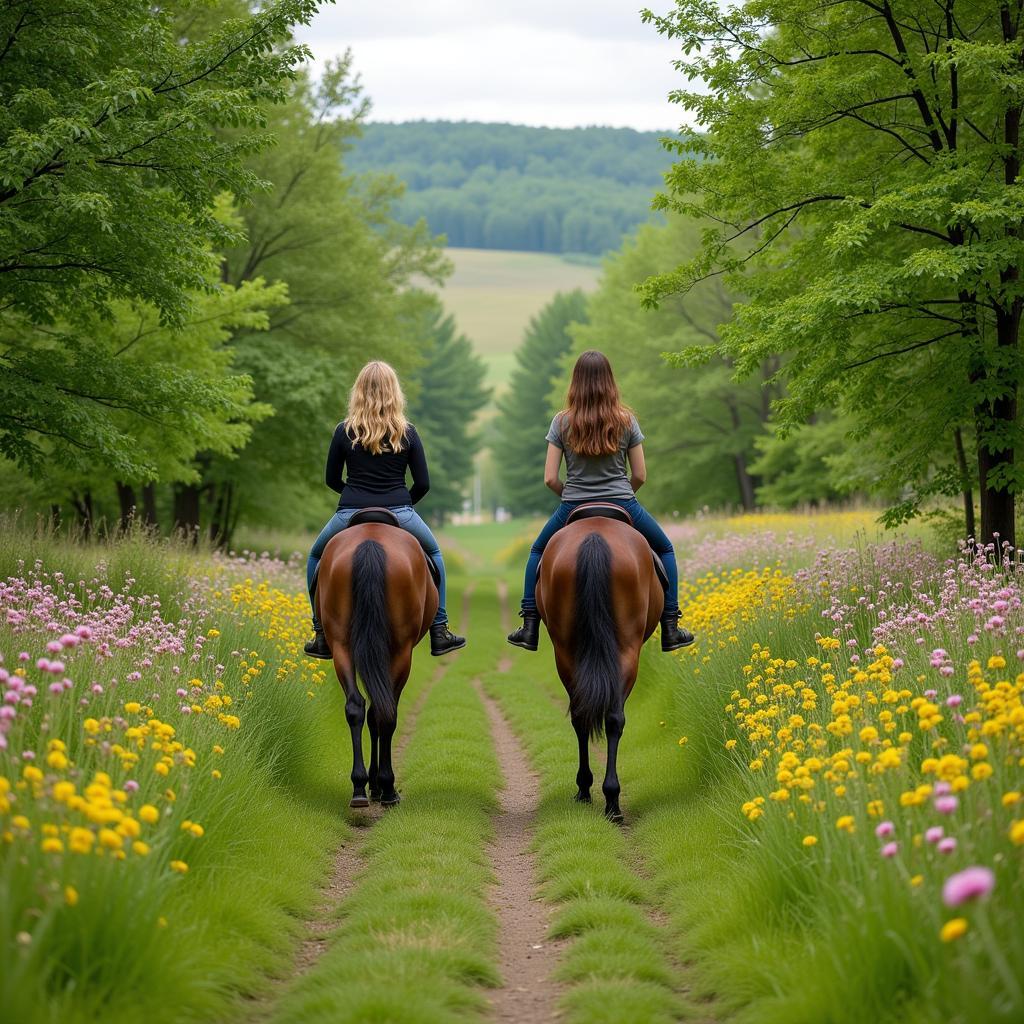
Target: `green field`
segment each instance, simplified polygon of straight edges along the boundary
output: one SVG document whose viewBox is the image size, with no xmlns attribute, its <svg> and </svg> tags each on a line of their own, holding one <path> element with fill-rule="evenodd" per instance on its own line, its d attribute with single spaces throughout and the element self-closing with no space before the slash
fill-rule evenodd
<svg viewBox="0 0 1024 1024">
<path fill-rule="evenodd" d="M 450 248 L 446 252 L 456 268 L 441 293 L 446 309 L 455 316 L 459 330 L 468 336 L 488 364 L 488 383 L 500 391 L 511 372 L 515 351 L 531 318 L 558 292 L 580 288 L 586 291 L 595 290 L 600 272 L 600 267 L 570 262 L 561 256 L 539 253 Z"/>
<path fill-rule="evenodd" d="M 421 647 L 400 709 L 396 747 L 399 809 L 349 811 L 351 753 L 342 697 L 332 667 L 298 655 L 309 625 L 300 569 L 264 556 L 231 559 L 135 537 L 97 546 L 9 531 L 0 541 L 6 584 L 0 646 L 9 665 L 19 649 L 34 652 L 8 677 L 0 752 L 0 941 L 10 953 L 0 964 L 2 1018 L 27 1024 L 236 1024 L 476 1024 L 560 1019 L 564 1024 L 1015 1024 L 1024 1018 L 1021 856 L 1024 851 L 1023 675 L 1017 673 L 1022 591 L 1015 570 L 964 559 L 952 568 L 915 539 L 871 543 L 872 510 L 679 522 L 682 615 L 699 642 L 674 657 L 646 645 L 619 753 L 625 829 L 604 820 L 600 792 L 604 741 L 593 744 L 597 807 L 574 802 L 577 750 L 546 634 L 536 655 L 504 644 L 519 599 L 525 522 L 450 528 L 444 536 L 454 626 L 470 638 L 466 650 L 436 662 Z M 31 542 L 38 566 L 19 562 Z M 60 670 L 36 653 L 60 653 Z"/>
</svg>

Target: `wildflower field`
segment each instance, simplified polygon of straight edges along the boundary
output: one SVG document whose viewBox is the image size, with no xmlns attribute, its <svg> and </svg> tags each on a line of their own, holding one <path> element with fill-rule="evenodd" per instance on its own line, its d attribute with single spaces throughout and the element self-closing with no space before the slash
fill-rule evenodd
<svg viewBox="0 0 1024 1024">
<path fill-rule="evenodd" d="M 1024 617 L 1021 572 L 1008 552 L 944 549 L 929 537 L 878 537 L 871 512 L 685 522 L 675 527 L 685 623 L 699 635 L 698 645 L 671 657 L 646 649 L 620 752 L 626 829 L 608 824 L 596 809 L 571 803 L 576 749 L 546 642 L 536 656 L 503 645 L 519 575 L 501 552 L 517 549 L 523 524 L 453 530 L 453 596 L 472 646 L 439 666 L 422 651 L 400 717 L 398 776 L 405 803 L 367 828 L 346 812 L 350 746 L 332 667 L 300 657 L 309 612 L 296 565 L 271 555 L 198 555 L 136 539 L 92 548 L 9 535 L 0 548 L 0 1017 L 5 1021 L 463 1021 L 494 1015 L 490 994 L 516 982 L 502 974 L 501 881 L 489 857 L 499 824 L 497 796 L 511 771 L 488 729 L 484 694 L 509 724 L 536 779 L 535 805 L 521 820 L 531 900 L 547 908 L 543 934 L 522 955 L 545 958 L 552 1010 L 564 1021 L 1013 1022 L 1024 1018 Z M 332 869 L 351 859 L 348 887 L 324 908 Z"/>
</svg>

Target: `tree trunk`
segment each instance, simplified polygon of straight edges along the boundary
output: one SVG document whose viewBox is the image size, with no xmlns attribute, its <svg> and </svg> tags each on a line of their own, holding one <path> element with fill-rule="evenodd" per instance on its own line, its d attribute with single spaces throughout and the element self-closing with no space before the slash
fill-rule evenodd
<svg viewBox="0 0 1024 1024">
<path fill-rule="evenodd" d="M 231 541 L 233 512 L 234 486 L 233 482 L 228 481 L 221 484 L 217 490 L 212 522 L 210 526 L 210 538 L 215 545 L 222 548 L 227 546 Z"/>
<path fill-rule="evenodd" d="M 1005 484 L 994 483 L 993 476 L 1013 467 L 1014 455 L 1012 448 L 993 452 L 985 440 L 979 440 L 978 447 L 979 484 L 981 511 L 981 530 L 978 539 L 981 544 L 994 543 L 998 552 L 1003 542 L 1015 546 L 1014 496 Z M 1000 415 L 1011 400 L 1003 398 L 992 404 L 992 420 L 1011 420 L 1009 415 Z M 1015 397 L 1011 405 L 1016 406 Z"/>
<path fill-rule="evenodd" d="M 754 490 L 754 482 L 747 469 L 746 454 L 741 451 L 734 453 L 733 457 L 741 503 L 744 511 L 750 511 L 755 507 Z M 736 403 L 730 399 L 725 402 L 729 410 L 733 431 L 738 432 L 742 424 L 740 413 Z"/>
<path fill-rule="evenodd" d="M 156 528 L 159 526 L 156 506 L 156 499 L 155 484 L 151 482 L 144 484 L 142 491 L 142 500 L 143 522 L 147 528 Z"/>
<path fill-rule="evenodd" d="M 116 486 L 120 509 L 119 525 L 122 532 L 126 533 L 130 530 L 136 514 L 137 506 L 136 492 L 131 484 L 117 481 Z"/>
<path fill-rule="evenodd" d="M 1000 386 L 995 397 L 982 405 L 980 419 L 985 429 L 978 432 L 979 487 L 981 503 L 981 543 L 994 542 L 999 554 L 999 546 L 1005 542 L 1015 547 L 1014 483 L 1015 453 L 1010 439 L 1015 432 L 1017 423 L 1017 372 L 1016 362 L 1021 314 L 1021 300 L 1018 293 L 1020 275 L 1018 266 L 1011 264 L 999 270 L 1001 301 L 996 306 L 996 339 L 1000 352 L 999 367 L 996 371 Z M 1020 172 L 1019 148 L 1022 107 L 1018 104 L 1007 107 L 1003 118 L 1004 182 L 1007 186 L 1016 186 Z M 1004 41 L 1009 44 L 1017 42 L 1018 26 L 1006 4 L 1001 4 L 1000 15 Z M 1007 236 L 1015 239 L 1019 234 L 1016 222 L 1009 220 L 1005 228 Z"/>
<path fill-rule="evenodd" d="M 962 431 L 958 426 L 954 431 L 954 438 L 958 470 L 960 475 L 965 517 L 965 534 L 968 541 L 976 537 L 976 528 L 973 490 L 963 442 Z"/>
<path fill-rule="evenodd" d="M 180 532 L 194 544 L 198 543 L 200 523 L 200 487 L 193 485 L 177 484 L 174 489 L 174 530 Z"/>
<path fill-rule="evenodd" d="M 737 452 L 733 457 L 742 507 L 746 511 L 751 511 L 755 508 L 754 483 L 747 469 L 745 455 Z"/>
<path fill-rule="evenodd" d="M 91 537 L 94 525 L 93 504 L 91 491 L 87 490 L 80 497 L 77 493 L 72 496 L 72 502 L 78 514 L 83 537 L 87 538 Z"/>
</svg>

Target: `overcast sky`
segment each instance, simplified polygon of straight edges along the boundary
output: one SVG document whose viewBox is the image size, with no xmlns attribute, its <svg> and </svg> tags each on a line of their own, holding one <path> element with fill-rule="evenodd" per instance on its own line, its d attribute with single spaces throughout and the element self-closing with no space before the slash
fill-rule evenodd
<svg viewBox="0 0 1024 1024">
<path fill-rule="evenodd" d="M 670 65 L 679 49 L 640 21 L 639 11 L 644 4 L 659 12 L 670 8 L 669 0 L 384 0 L 339 0 L 332 6 L 325 6 L 299 38 L 310 46 L 318 62 L 353 48 L 356 68 L 373 103 L 372 120 L 397 121 L 416 119 L 480 120 L 555 126 L 608 125 L 661 130 L 676 129 L 684 112 L 666 101 L 668 92 L 687 83 Z"/>
</svg>

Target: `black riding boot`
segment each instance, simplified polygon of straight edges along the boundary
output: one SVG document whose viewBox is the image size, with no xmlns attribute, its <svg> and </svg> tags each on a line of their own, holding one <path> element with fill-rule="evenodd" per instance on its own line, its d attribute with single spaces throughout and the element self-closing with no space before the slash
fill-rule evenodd
<svg viewBox="0 0 1024 1024">
<path fill-rule="evenodd" d="M 430 628 L 431 656 L 440 656 L 459 649 L 466 645 L 466 638 L 451 633 L 447 622 L 432 624 Z"/>
<path fill-rule="evenodd" d="M 679 627 L 678 621 L 681 615 L 679 610 L 664 612 L 660 619 L 661 627 L 661 644 L 663 652 L 669 652 L 690 646 L 696 641 L 694 635 L 687 630 Z"/>
<path fill-rule="evenodd" d="M 333 656 L 331 651 L 326 641 L 324 632 L 322 626 L 314 626 L 315 635 L 313 640 L 307 642 L 304 646 L 304 651 L 306 656 L 317 659 L 326 660 L 331 660 Z"/>
<path fill-rule="evenodd" d="M 529 651 L 538 651 L 540 616 L 536 609 L 525 609 L 519 613 L 524 623 L 507 637 L 508 642 L 513 645 Z"/>
</svg>

